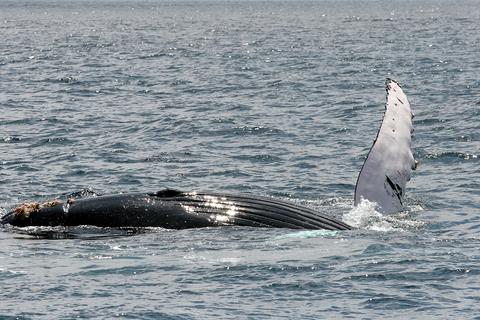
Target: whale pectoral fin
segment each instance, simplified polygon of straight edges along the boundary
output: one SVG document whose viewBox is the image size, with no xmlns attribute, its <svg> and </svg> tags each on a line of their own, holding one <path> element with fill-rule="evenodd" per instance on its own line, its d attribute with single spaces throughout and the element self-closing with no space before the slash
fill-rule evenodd
<svg viewBox="0 0 480 320">
<path fill-rule="evenodd" d="M 416 168 L 416 162 L 411 151 L 412 115 L 407 97 L 397 82 L 388 78 L 386 84 L 387 98 L 383 120 L 374 142 L 359 174 L 355 190 L 355 196 L 354 205 L 358 204 L 362 198 L 377 203 L 381 212 L 388 213 L 398 212 L 402 210 L 406 184 L 410 179 L 412 169 Z"/>
</svg>

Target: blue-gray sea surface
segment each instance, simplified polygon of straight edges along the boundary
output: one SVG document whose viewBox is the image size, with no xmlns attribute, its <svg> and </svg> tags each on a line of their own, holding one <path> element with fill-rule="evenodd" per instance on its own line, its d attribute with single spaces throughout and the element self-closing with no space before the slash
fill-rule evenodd
<svg viewBox="0 0 480 320">
<path fill-rule="evenodd" d="M 112 1 L 0 0 L 0 206 L 2 215 L 21 201 L 42 201 L 84 189 L 102 194 L 159 190 L 165 188 L 255 194 L 293 201 L 335 216 L 358 228 L 348 232 L 304 231 L 231 227 L 176 231 L 158 229 L 140 230 L 108 230 L 86 227 L 64 229 L 0 227 L 0 319 L 136 318 L 141 319 L 328 319 L 339 318 L 480 319 L 480 6 L 478 1 L 199 1 Z M 374 139 L 383 114 L 385 99 L 384 80 L 389 77 L 399 80 L 408 96 L 415 114 L 413 152 L 420 165 L 408 187 L 405 212 L 391 216 L 379 215 L 368 202 L 354 209 L 352 200 L 357 174 Z"/>
</svg>

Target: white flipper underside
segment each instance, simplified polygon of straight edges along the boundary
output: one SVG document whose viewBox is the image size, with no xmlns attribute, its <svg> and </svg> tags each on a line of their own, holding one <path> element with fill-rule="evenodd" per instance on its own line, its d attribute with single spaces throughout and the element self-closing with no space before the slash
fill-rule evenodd
<svg viewBox="0 0 480 320">
<path fill-rule="evenodd" d="M 384 117 L 376 138 L 359 175 L 355 190 L 355 205 L 359 204 L 362 198 L 377 203 L 381 212 L 386 213 L 402 212 L 406 183 L 410 180 L 411 172 L 416 166 L 411 150 L 412 115 L 410 105 L 404 92 L 396 81 L 387 78 L 386 84 L 387 98 Z"/>
</svg>

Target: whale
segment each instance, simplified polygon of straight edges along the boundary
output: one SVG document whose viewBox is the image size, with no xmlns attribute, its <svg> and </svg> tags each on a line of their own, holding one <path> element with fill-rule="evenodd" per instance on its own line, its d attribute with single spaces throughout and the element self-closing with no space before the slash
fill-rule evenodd
<svg viewBox="0 0 480 320">
<path fill-rule="evenodd" d="M 246 194 L 209 193 L 192 191 L 188 192 L 172 189 L 164 189 L 158 191 L 120 194 L 86 197 L 69 197 L 42 202 L 25 202 L 16 206 L 1 218 L 1 224 L 9 224 L 16 227 L 39 226 L 74 226 L 85 225 L 116 228 L 129 227 L 137 228 L 154 227 L 177 229 L 235 226 L 275 228 L 340 230 L 355 229 L 340 219 L 307 207 L 288 201 L 268 197 Z M 354 202 L 355 207 L 364 200 L 374 202 L 378 211 L 384 213 L 395 213 L 403 210 L 406 185 L 417 165 L 411 150 L 412 121 L 413 117 L 409 102 L 399 83 L 392 79 L 386 79 L 386 99 L 384 115 L 376 136 L 359 173 L 355 187 Z"/>
</svg>

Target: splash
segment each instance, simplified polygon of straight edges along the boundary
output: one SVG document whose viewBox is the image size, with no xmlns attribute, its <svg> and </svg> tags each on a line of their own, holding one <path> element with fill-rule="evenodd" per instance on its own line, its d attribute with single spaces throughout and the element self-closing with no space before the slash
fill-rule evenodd
<svg viewBox="0 0 480 320">
<path fill-rule="evenodd" d="M 378 231 L 389 231 L 394 229 L 390 223 L 386 219 L 382 214 L 375 210 L 376 206 L 377 206 L 375 202 L 371 202 L 362 198 L 362 201 L 348 213 L 344 214 L 343 221 L 356 228 L 363 229 L 373 230 Z"/>
<path fill-rule="evenodd" d="M 407 210 L 396 214 L 384 215 L 376 210 L 377 203 L 362 199 L 361 202 L 347 213 L 343 215 L 343 221 L 358 229 L 378 231 L 386 232 L 391 231 L 402 231 L 415 230 L 421 228 L 425 223 L 421 221 L 415 220 L 411 217 L 411 213 L 408 208 Z"/>
</svg>

